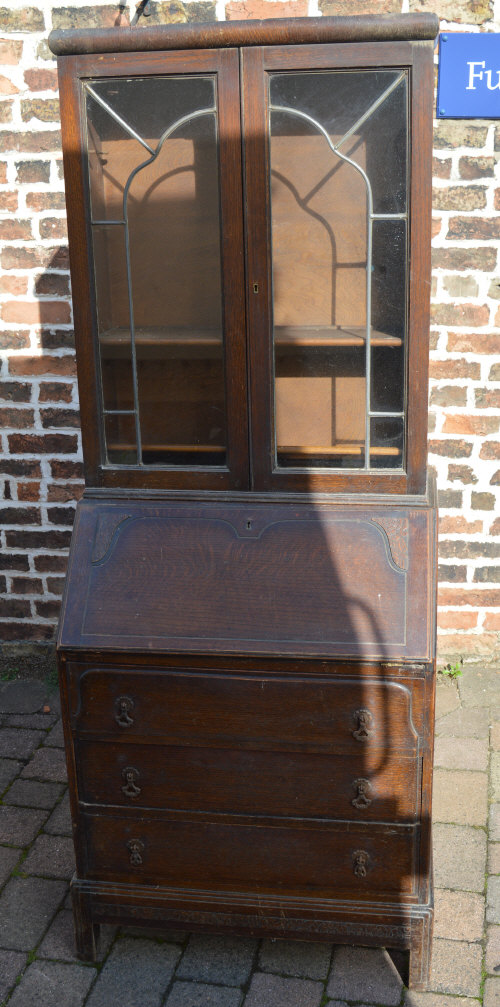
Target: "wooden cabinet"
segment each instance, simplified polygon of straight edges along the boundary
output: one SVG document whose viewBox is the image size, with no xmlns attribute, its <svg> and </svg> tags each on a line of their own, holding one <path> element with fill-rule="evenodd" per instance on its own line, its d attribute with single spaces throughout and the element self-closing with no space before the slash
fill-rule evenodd
<svg viewBox="0 0 500 1007">
<path fill-rule="evenodd" d="M 335 18 L 52 33 L 51 44 L 58 57 L 81 414 L 87 488 L 77 513 L 58 644 L 77 865 L 73 886 L 78 954 L 93 957 L 98 923 L 116 921 L 409 948 L 411 985 L 425 987 L 432 916 L 430 805 L 434 680 L 435 500 L 426 465 L 432 51 L 438 21 L 431 15 Z"/>
</svg>

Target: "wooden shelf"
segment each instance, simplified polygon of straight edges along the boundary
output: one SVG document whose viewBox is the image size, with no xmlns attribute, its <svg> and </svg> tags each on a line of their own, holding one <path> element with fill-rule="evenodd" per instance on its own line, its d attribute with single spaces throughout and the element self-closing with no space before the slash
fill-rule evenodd
<svg viewBox="0 0 500 1007">
<path fill-rule="evenodd" d="M 213 355 L 214 350 L 221 355 L 223 346 L 223 337 L 221 331 L 213 329 L 163 328 L 136 328 L 135 335 L 135 345 L 141 355 L 155 356 L 158 349 L 165 349 L 176 356 L 194 355 L 198 356 Z M 278 326 L 275 331 L 275 343 L 277 350 L 304 348 L 350 347 L 364 347 L 366 340 L 366 329 L 356 327 L 350 328 L 335 326 Z M 100 344 L 106 357 L 121 356 L 124 351 L 129 351 L 130 341 L 130 330 L 125 328 L 117 328 L 101 333 Z M 402 343 L 401 338 L 372 329 L 370 344 L 374 347 L 399 347 Z"/>
<path fill-rule="evenodd" d="M 288 446 L 278 445 L 277 453 L 304 457 L 321 455 L 325 456 L 348 455 L 356 455 L 361 456 L 364 452 L 364 444 L 338 444 L 334 446 Z M 208 452 L 217 453 L 224 453 L 226 449 L 223 445 L 191 444 L 142 444 L 142 450 L 148 452 L 204 453 Z M 402 454 L 399 448 L 388 446 L 370 446 L 370 455 L 392 457 Z M 107 451 L 136 451 L 136 444 L 129 443 L 109 443 Z"/>
</svg>

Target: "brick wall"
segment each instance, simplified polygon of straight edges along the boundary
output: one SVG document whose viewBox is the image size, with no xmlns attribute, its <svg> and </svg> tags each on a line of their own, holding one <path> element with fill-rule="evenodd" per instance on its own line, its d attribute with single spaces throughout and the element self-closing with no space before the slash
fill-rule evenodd
<svg viewBox="0 0 500 1007">
<path fill-rule="evenodd" d="M 73 3 L 64 7 L 42 0 L 31 7 L 19 0 L 12 0 L 0 10 L 0 420 L 1 539 L 0 548 L 0 638 L 9 652 L 9 641 L 51 641 L 54 635 L 75 503 L 82 491 L 81 450 L 73 344 L 55 63 L 47 49 L 46 36 L 52 27 L 127 25 L 134 12 L 134 3 Z M 500 274 L 498 270 L 498 240 L 500 236 L 499 123 L 482 121 L 441 121 L 435 128 L 434 177 L 434 216 L 430 408 L 430 460 L 437 470 L 441 504 L 439 627 L 439 654 L 492 660 L 500 656 L 500 512 L 498 506 L 500 479 Z M 500 31 L 500 0 L 226 0 L 169 0 L 153 3 L 148 24 L 256 17 L 433 10 L 448 30 Z"/>
</svg>

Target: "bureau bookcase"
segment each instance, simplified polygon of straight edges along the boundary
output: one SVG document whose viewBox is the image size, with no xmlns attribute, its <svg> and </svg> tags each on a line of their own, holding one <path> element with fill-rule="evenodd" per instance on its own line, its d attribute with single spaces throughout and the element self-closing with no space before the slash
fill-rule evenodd
<svg viewBox="0 0 500 1007">
<path fill-rule="evenodd" d="M 426 467 L 430 198 L 434 16 L 347 17 L 54 32 L 49 41 L 58 58 L 69 238 L 86 488 L 77 510 L 57 644 L 76 857 L 72 891 L 78 954 L 93 959 L 100 923 L 114 923 L 363 944 L 409 949 L 409 983 L 416 989 L 427 984 L 432 923 L 431 796 L 435 659 L 435 492 Z"/>
</svg>

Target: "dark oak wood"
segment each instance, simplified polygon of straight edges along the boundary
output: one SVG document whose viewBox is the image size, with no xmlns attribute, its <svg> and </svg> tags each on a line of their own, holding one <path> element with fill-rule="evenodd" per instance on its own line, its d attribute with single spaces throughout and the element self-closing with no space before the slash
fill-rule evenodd
<svg viewBox="0 0 500 1007">
<path fill-rule="evenodd" d="M 431 804 L 435 676 L 436 490 L 426 471 L 432 44 L 439 23 L 433 15 L 308 19 L 51 33 L 51 46 L 58 53 L 78 367 L 87 489 L 77 509 L 58 639 L 60 683 L 76 861 L 71 888 L 78 956 L 94 961 L 101 923 L 404 948 L 409 952 L 409 984 L 424 990 L 429 977 L 433 906 L 431 840 Z M 354 458 L 361 450 L 356 421 L 360 393 L 340 396 L 348 433 L 320 443 L 307 434 L 308 391 L 301 388 L 296 354 L 328 347 L 349 355 L 363 351 L 362 323 L 299 325 L 295 317 L 278 326 L 276 339 L 292 418 L 288 426 L 275 421 L 267 90 L 269 73 L 394 68 L 407 73 L 410 115 L 408 333 L 406 361 L 407 445 L 400 469 L 364 470 L 306 468 L 307 458 Z M 201 443 L 221 464 L 195 464 L 200 445 L 178 422 L 154 440 L 154 425 L 145 428 L 154 463 L 136 467 L 106 462 L 100 392 L 101 362 L 125 361 L 131 330 L 124 321 L 98 332 L 82 81 L 194 75 L 216 79 L 227 454 L 221 442 Z M 209 387 L 221 397 L 210 361 L 221 359 L 218 330 L 161 318 L 136 331 L 137 358 L 155 377 L 155 395 L 171 362 L 185 398 L 203 410 Z M 403 338 L 380 325 L 372 344 L 398 349 Z M 274 455 L 280 429 L 283 449 L 298 466 L 278 469 Z M 202 360 L 207 368 L 192 366 L 184 385 L 178 363 Z M 335 426 L 337 416 L 318 391 L 318 403 Z M 184 458 L 183 464 L 161 463 L 164 452 Z M 119 428 L 115 449 L 132 444 Z M 352 356 L 346 372 L 360 378 Z M 395 457 L 383 444 L 378 456 Z"/>
<path fill-rule="evenodd" d="M 414 14 L 395 17 L 391 15 L 371 16 L 274 19 L 234 22 L 132 28 L 53 31 L 49 37 L 49 45 L 55 55 L 77 54 L 88 52 L 103 53 L 129 51 L 139 52 L 178 49 L 305 43 L 400 40 L 435 39 L 439 30 L 438 17 L 432 14 Z"/>
</svg>

